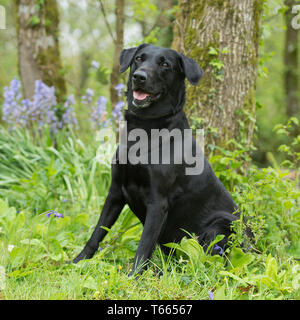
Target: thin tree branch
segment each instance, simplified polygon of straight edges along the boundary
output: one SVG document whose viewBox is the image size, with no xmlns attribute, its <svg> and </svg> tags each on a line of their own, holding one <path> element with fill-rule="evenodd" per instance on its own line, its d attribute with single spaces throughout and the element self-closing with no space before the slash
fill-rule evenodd
<svg viewBox="0 0 300 320">
<path fill-rule="evenodd" d="M 152 31 L 158 26 L 159 22 L 160 16 L 159 16 L 156 21 L 148 31 L 146 32 L 145 33 L 144 37 L 145 37 L 149 36 Z"/>
<path fill-rule="evenodd" d="M 113 33 L 109 23 L 107 19 L 106 13 L 102 0 L 98 0 L 98 1 L 100 5 L 100 7 L 104 20 L 105 23 L 109 33 L 114 43 L 116 44 L 116 40 Z"/>
</svg>

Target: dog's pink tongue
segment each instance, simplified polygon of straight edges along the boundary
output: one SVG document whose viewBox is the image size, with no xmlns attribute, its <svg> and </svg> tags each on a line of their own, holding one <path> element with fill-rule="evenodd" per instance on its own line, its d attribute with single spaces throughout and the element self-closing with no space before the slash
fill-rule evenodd
<svg viewBox="0 0 300 320">
<path fill-rule="evenodd" d="M 149 95 L 150 94 L 140 91 L 133 91 L 133 95 L 134 99 L 138 100 L 142 100 L 146 99 Z"/>
</svg>

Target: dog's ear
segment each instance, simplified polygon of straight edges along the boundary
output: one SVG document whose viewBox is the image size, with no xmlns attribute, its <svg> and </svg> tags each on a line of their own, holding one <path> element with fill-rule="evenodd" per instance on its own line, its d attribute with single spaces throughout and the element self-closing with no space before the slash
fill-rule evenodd
<svg viewBox="0 0 300 320">
<path fill-rule="evenodd" d="M 131 64 L 133 58 L 137 52 L 139 50 L 149 45 L 144 43 L 137 47 L 133 47 L 128 49 L 124 49 L 121 51 L 120 58 L 120 67 L 119 72 L 122 73 L 126 71 Z"/>
<path fill-rule="evenodd" d="M 181 63 L 182 63 L 183 72 L 191 84 L 196 85 L 197 85 L 201 78 L 202 78 L 203 72 L 202 70 L 196 62 L 192 59 L 182 54 L 180 54 Z"/>
</svg>

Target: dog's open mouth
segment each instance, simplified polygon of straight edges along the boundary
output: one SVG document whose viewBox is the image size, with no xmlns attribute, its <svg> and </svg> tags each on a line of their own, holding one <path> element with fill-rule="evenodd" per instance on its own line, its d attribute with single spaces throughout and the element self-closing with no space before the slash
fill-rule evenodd
<svg viewBox="0 0 300 320">
<path fill-rule="evenodd" d="M 151 103 L 159 98 L 161 94 L 160 93 L 154 94 L 148 93 L 144 91 L 140 90 L 134 90 L 133 93 L 133 102 L 134 106 L 144 108 L 144 107 L 148 107 Z"/>
</svg>

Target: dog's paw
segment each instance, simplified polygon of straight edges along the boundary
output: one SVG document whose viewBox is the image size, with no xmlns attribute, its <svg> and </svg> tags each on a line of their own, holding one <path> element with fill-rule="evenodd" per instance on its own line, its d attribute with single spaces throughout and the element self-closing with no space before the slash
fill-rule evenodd
<svg viewBox="0 0 300 320">
<path fill-rule="evenodd" d="M 82 251 L 77 257 L 72 260 L 73 263 L 75 264 L 82 260 L 88 259 L 92 258 L 93 254 L 87 254 L 86 252 Z"/>
</svg>

